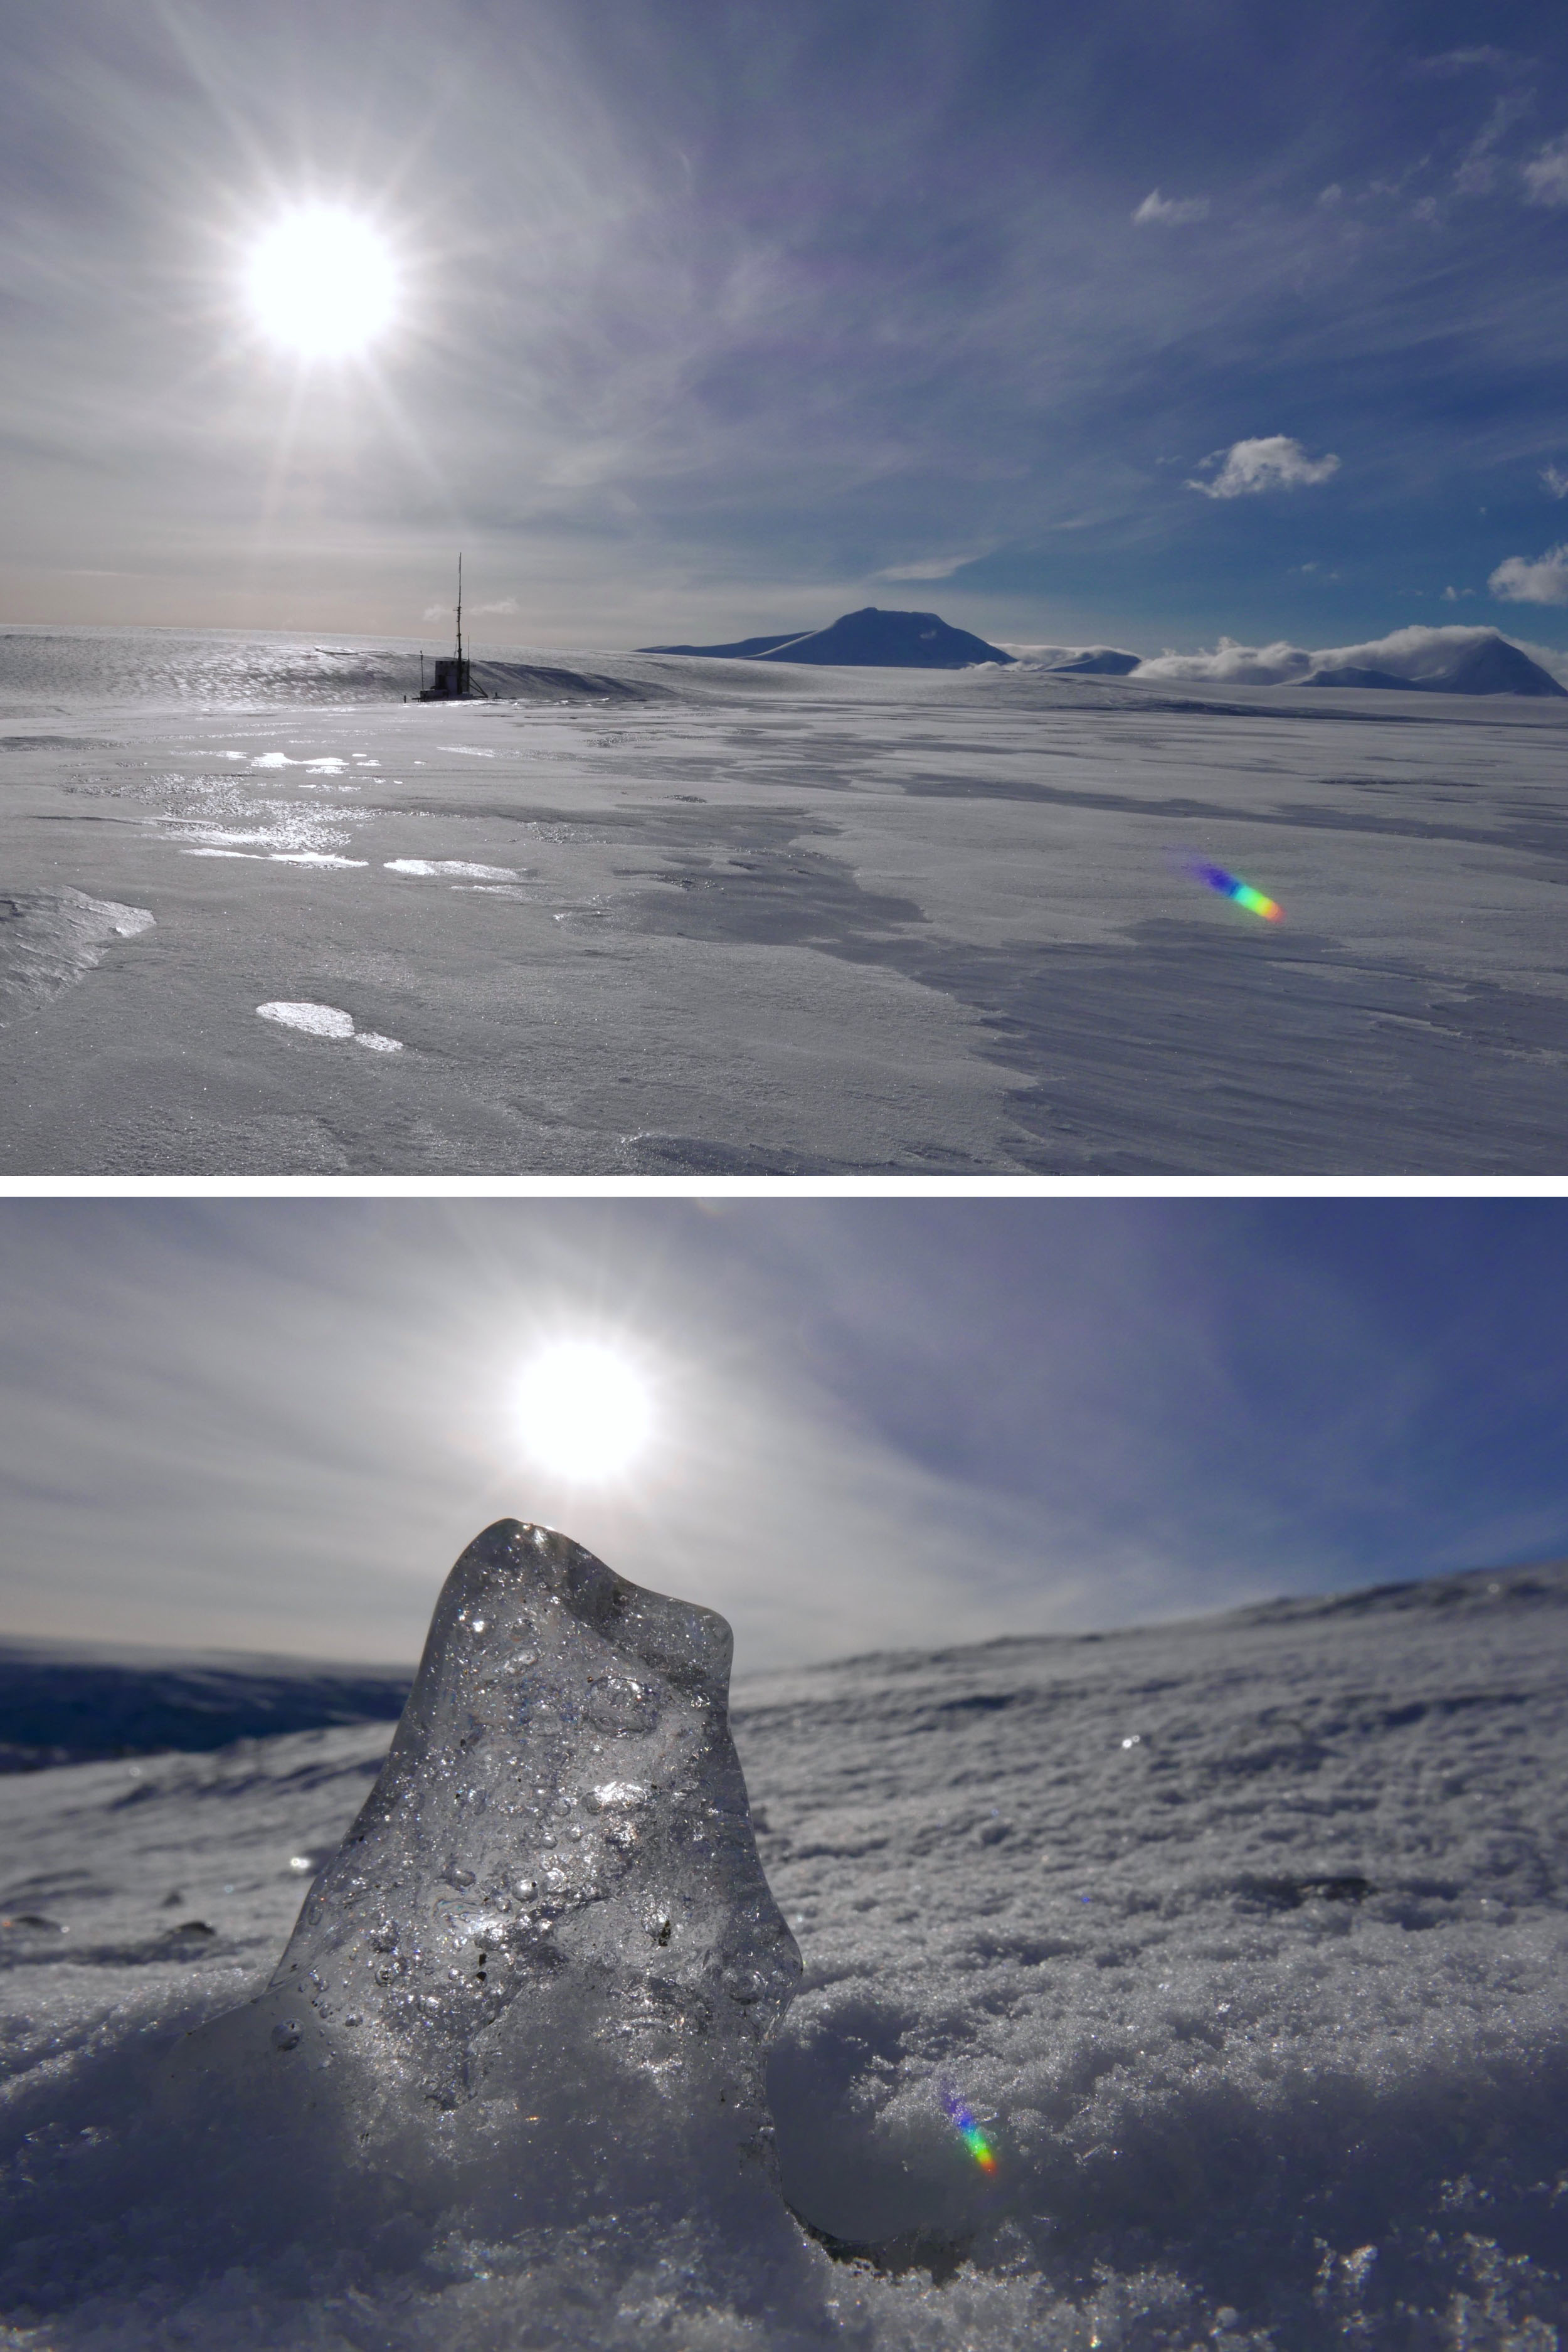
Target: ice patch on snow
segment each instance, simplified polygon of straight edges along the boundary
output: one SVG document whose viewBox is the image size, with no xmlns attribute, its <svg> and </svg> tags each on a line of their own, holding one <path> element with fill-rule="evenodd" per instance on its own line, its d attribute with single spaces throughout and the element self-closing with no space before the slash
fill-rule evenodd
<svg viewBox="0 0 1568 2352">
<path fill-rule="evenodd" d="M 515 869 L 457 860 L 436 861 L 407 858 L 386 862 L 385 870 L 400 875 L 423 877 L 455 876 L 488 882 L 515 881 L 518 876 Z"/>
<path fill-rule="evenodd" d="M 289 863 L 329 869 L 344 870 L 365 867 L 369 861 L 348 858 L 329 853 L 301 851 L 269 853 L 268 862 Z"/>
<path fill-rule="evenodd" d="M 437 748 L 446 751 L 478 757 L 493 757 L 497 754 L 493 749 L 463 745 L 438 745 Z"/>
<path fill-rule="evenodd" d="M 351 1015 L 341 1009 L 309 1002 L 271 1001 L 256 1007 L 259 1017 L 320 1038 L 345 1040 L 354 1035 L 354 1024 Z"/>
<path fill-rule="evenodd" d="M 351 1015 L 342 1009 L 308 1001 L 273 1001 L 256 1007 L 258 1017 L 323 1040 L 341 1042 L 351 1040 L 371 1051 L 386 1054 L 404 1052 L 403 1042 L 373 1031 L 357 1029 Z"/>
</svg>

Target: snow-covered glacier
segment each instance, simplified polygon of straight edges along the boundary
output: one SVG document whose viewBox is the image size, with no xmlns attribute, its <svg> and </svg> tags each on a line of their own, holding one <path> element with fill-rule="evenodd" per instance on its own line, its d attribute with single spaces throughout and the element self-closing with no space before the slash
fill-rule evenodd
<svg viewBox="0 0 1568 2352">
<path fill-rule="evenodd" d="M 941 673 L 600 654 L 480 666 L 489 700 L 448 708 L 398 699 L 419 677 L 414 652 L 110 633 L 95 642 L 1 634 L 0 843 L 16 920 L 0 920 L 0 1172 L 14 1175 L 1062 1176 L 1560 1174 L 1568 1016 L 1560 911 L 1568 835 L 1562 784 L 1568 699 L 1441 691 L 1424 670 L 1405 691 L 1231 677 L 1231 655 L 1200 677 L 1051 675 L 1027 664 Z M 1203 865 L 1236 875 L 1284 910 L 1277 924 L 1194 884 Z M 1434 651 L 1421 644 L 1337 649 L 1398 668 Z M 82 943 L 107 910 L 150 919 Z"/>
<path fill-rule="evenodd" d="M 72 2352 L 202 2345 L 481 2352 L 503 2347 L 949 2347 L 1320 2352 L 1344 2345 L 1552 2352 L 1568 2320 L 1568 1984 L 1563 1786 L 1568 1749 L 1568 1566 L 1460 1576 L 1136 1631 L 878 1655 L 738 1683 L 732 1718 L 760 1868 L 721 1722 L 721 1633 L 701 1612 L 634 1595 L 635 1633 L 600 1602 L 629 1589 L 565 1543 L 498 1529 L 468 1557 L 391 1758 L 385 1725 L 335 1725 L 225 1748 L 17 1774 L 4 1782 L 1 2344 Z"/>
</svg>

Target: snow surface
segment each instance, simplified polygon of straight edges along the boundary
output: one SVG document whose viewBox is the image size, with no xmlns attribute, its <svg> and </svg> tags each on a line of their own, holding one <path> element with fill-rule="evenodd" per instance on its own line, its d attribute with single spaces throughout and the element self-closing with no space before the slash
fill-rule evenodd
<svg viewBox="0 0 1568 2352">
<path fill-rule="evenodd" d="M 768 2069 L 785 2190 L 819 2234 L 731 2231 L 674 2167 L 659 2205 L 594 2228 L 486 2234 L 462 2200 L 387 2211 L 376 2236 L 279 2231 L 290 2188 L 258 2135 L 249 2195 L 217 2211 L 168 2196 L 180 2159 L 143 2088 L 173 2034 L 259 1990 L 291 1928 L 304 1879 L 331 1857 L 385 1755 L 385 1727 L 323 1728 L 189 1756 L 45 1770 L 0 1782 L 5 1843 L 3 2344 L 110 2352 L 179 2346 L 348 2347 L 767 2347 L 1147 2348 L 1491 2347 L 1552 2352 L 1568 2318 L 1568 2068 L 1563 1783 L 1568 1743 L 1568 1566 L 1283 1603 L 1145 1631 L 865 1658 L 740 1685 L 733 1718 L 763 1862 L 805 1963 Z M 984 2173 L 953 2128 L 950 2105 L 968 2106 L 997 2157 Z M 137 2226 L 122 2223 L 126 2165 L 142 2184 Z"/>
<path fill-rule="evenodd" d="M 0 840 L 11 898 L 0 902 L 0 1173 L 804 1173 L 1561 1172 L 1568 1073 L 1566 711 L 1555 702 L 1320 688 L 1200 688 L 1007 670 L 875 672 L 609 655 L 479 666 L 480 679 L 513 698 L 450 709 L 399 701 L 418 667 L 399 649 L 310 648 L 274 640 L 16 633 L 0 637 Z M 404 1051 L 353 1054 L 255 1015 L 271 1003 L 326 1006 Z M 1192 857 L 1240 875 L 1286 910 L 1268 927 L 1187 877 Z"/>
</svg>

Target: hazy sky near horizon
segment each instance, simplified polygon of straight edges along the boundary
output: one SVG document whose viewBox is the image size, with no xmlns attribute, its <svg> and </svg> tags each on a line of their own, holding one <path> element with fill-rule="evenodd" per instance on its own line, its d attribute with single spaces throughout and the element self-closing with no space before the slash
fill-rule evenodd
<svg viewBox="0 0 1568 2352">
<path fill-rule="evenodd" d="M 1568 1545 L 1568 1205 L 1556 1202 L 604 1201 L 0 1202 L 1 1633 L 398 1660 L 416 1656 L 439 1582 L 464 1543 L 503 1514 L 557 1524 L 632 1579 L 718 1608 L 734 1623 L 740 1672 L 872 1649 L 946 1646 L 1013 1632 L 1094 1629 L 1438 1572 L 1562 1556 Z M 616 1347 L 647 1385 L 654 1438 L 618 1483 L 584 1487 L 530 1464 L 519 1384 L 542 1345 L 587 1336 Z"/>
<path fill-rule="evenodd" d="M 132 10 L 100 0 L 0 0 L 0 319 L 9 364 L 0 410 L 0 618 L 438 633 L 456 546 L 468 552 L 471 623 L 482 643 L 605 645 L 818 625 L 858 603 L 927 607 L 1008 642 L 1121 641 L 1144 652 L 1236 637 L 1350 644 L 1410 623 L 1488 622 L 1535 644 L 1568 645 L 1568 422 L 1562 397 L 1568 236 L 1568 21 L 1556 0 L 1327 0 L 1309 10 L 1243 0 L 1105 0 L 1092 10 L 1026 0 L 155 0 Z M 302 369 L 260 339 L 241 297 L 247 257 L 268 225 L 324 199 L 375 225 L 400 272 L 398 318 L 363 360 Z"/>
</svg>

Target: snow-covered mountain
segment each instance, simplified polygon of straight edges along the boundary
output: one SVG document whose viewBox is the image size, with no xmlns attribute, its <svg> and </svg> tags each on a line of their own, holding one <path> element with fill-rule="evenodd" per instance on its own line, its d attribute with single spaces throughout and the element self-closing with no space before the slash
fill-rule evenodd
<svg viewBox="0 0 1568 2352">
<path fill-rule="evenodd" d="M 1409 626 L 1375 641 L 1310 652 L 1284 642 L 1254 648 L 1223 638 L 1214 653 L 1164 654 L 1141 662 L 1137 677 L 1226 684 L 1303 684 L 1476 695 L 1507 694 L 1562 698 L 1568 690 L 1544 666 L 1491 628 Z"/>
<path fill-rule="evenodd" d="M 806 1969 L 771 2057 L 769 2084 L 786 2193 L 804 2223 L 783 2255 L 700 2209 L 704 2186 L 672 2167 L 657 2205 L 594 2230 L 479 2227 L 477 2189 L 422 2202 L 387 2179 L 374 2226 L 345 2238 L 331 2193 L 280 2230 L 287 2184 L 245 2109 L 215 2122 L 242 2147 L 247 2193 L 215 2209 L 203 2185 L 208 2152 L 170 2138 L 150 2091 L 173 2034 L 243 2000 L 274 1965 L 311 1875 L 335 1850 L 384 1755 L 387 1727 L 339 1726 L 192 1753 L 19 1774 L 0 1785 L 5 2072 L 0 2322 L 20 2352 L 133 2352 L 181 2344 L 372 2352 L 497 2352 L 510 2346 L 894 2348 L 1321 2352 L 1345 2346 L 1550 2352 L 1568 2317 L 1568 1568 L 1560 1565 L 1274 1604 L 1145 1631 L 871 1656 L 738 1685 L 732 1715 L 763 1862 Z"/>
</svg>

